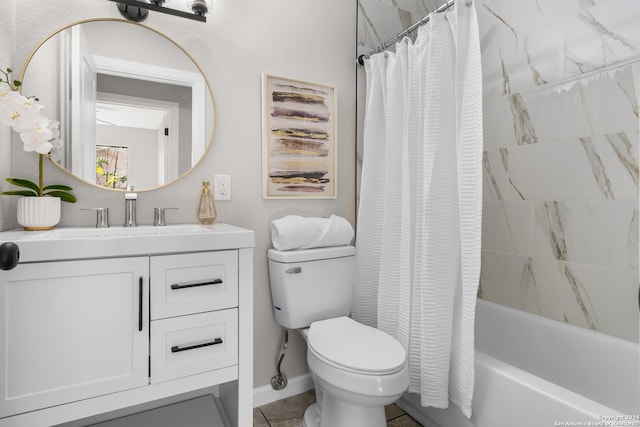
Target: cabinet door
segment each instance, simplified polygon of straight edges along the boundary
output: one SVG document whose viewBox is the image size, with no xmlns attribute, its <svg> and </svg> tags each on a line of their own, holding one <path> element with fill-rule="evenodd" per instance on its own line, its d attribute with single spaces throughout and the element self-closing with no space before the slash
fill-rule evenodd
<svg viewBox="0 0 640 427">
<path fill-rule="evenodd" d="M 148 257 L 88 260 L 21 264 L 13 270 L 0 273 L 0 364 L 0 417 L 145 385 L 148 383 L 148 352 L 149 338 L 148 305 Z"/>
</svg>

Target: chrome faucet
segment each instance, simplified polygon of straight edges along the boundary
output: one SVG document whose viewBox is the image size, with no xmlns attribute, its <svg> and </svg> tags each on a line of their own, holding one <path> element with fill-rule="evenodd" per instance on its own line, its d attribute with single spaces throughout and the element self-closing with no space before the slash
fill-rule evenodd
<svg viewBox="0 0 640 427">
<path fill-rule="evenodd" d="M 166 210 L 175 209 L 179 209 L 177 208 L 154 208 L 154 220 L 153 225 L 156 226 L 166 226 L 166 216 L 165 214 Z"/>
<path fill-rule="evenodd" d="M 124 227 L 136 227 L 136 207 L 137 193 L 127 192 L 125 195 L 125 216 Z"/>
<path fill-rule="evenodd" d="M 81 210 L 86 210 L 90 211 L 91 210 L 96 211 L 96 223 L 95 227 L 98 228 L 106 228 L 110 227 L 109 223 L 108 214 L 108 208 L 81 208 Z"/>
</svg>

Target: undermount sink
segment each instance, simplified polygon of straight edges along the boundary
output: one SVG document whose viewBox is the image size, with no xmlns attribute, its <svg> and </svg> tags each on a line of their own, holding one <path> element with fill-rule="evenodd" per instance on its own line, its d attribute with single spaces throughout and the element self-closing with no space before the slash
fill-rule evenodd
<svg viewBox="0 0 640 427">
<path fill-rule="evenodd" d="M 183 235 L 203 233 L 209 233 L 215 230 L 215 226 L 211 225 L 191 224 L 177 224 L 179 225 L 156 226 L 120 227 L 98 228 L 79 228 L 74 227 L 64 228 L 58 228 L 46 233 L 50 238 L 59 239 L 107 238 L 112 237 L 124 237 L 167 235 Z"/>
</svg>

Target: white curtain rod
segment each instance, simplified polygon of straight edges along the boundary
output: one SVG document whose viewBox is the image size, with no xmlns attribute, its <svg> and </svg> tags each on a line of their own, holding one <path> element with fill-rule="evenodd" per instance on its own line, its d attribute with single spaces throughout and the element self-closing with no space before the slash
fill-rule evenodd
<svg viewBox="0 0 640 427">
<path fill-rule="evenodd" d="M 439 13 L 449 9 L 455 2 L 455 0 L 449 0 L 440 6 L 417 22 L 413 24 L 405 30 L 397 34 L 392 38 L 388 40 L 375 49 L 369 52 L 369 54 L 363 55 L 359 55 L 357 59 L 358 64 L 364 65 L 364 60 L 367 59 L 374 54 L 385 50 L 399 40 L 408 35 L 420 27 L 430 21 L 431 13 Z M 468 7 L 472 5 L 471 0 L 467 0 L 465 3 Z"/>
</svg>

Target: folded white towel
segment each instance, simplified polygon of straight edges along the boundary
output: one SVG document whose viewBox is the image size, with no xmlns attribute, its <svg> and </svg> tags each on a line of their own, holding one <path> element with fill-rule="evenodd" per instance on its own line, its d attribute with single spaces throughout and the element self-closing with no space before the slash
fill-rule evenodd
<svg viewBox="0 0 640 427">
<path fill-rule="evenodd" d="M 290 215 L 271 221 L 271 234 L 273 247 L 278 250 L 308 249 L 313 248 L 335 246 L 341 246 L 350 244 L 354 236 L 354 230 L 350 223 L 344 218 L 338 216 L 332 215 L 328 218 L 306 218 L 296 215 Z"/>
</svg>

